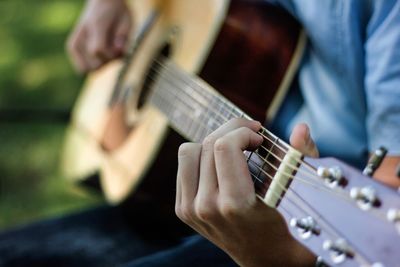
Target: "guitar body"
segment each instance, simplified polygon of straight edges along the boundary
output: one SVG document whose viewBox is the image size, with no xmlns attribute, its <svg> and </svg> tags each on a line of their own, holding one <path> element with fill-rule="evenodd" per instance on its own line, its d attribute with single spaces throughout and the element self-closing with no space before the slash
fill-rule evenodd
<svg viewBox="0 0 400 267">
<path fill-rule="evenodd" d="M 74 180 L 81 181 L 98 172 L 101 186 L 107 199 L 112 203 L 118 203 L 127 198 L 135 190 L 138 198 L 148 198 L 156 196 L 173 205 L 175 190 L 175 180 L 177 165 L 177 148 L 185 140 L 170 128 L 167 117 L 146 101 L 149 85 L 156 74 L 149 73 L 149 69 L 160 55 L 167 57 L 185 71 L 199 76 L 247 113 L 261 121 L 270 120 L 274 117 L 295 73 L 305 41 L 295 20 L 280 9 L 259 1 L 225 0 L 180 0 L 160 1 L 136 0 L 132 2 L 137 28 L 148 26 L 140 41 L 136 40 L 136 46 L 130 60 L 112 62 L 89 77 L 74 110 L 72 123 L 67 135 L 63 160 L 63 169 L 67 176 Z M 123 101 L 114 93 L 118 89 L 129 94 L 123 94 Z"/>
</svg>

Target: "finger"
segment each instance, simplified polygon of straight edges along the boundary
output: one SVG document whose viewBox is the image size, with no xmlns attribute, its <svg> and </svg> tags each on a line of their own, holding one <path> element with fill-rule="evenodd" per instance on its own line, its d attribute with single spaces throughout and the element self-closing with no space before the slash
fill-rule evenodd
<svg viewBox="0 0 400 267">
<path fill-rule="evenodd" d="M 215 137 L 215 139 L 217 139 L 236 129 L 243 127 L 246 127 L 254 131 L 256 131 L 260 130 L 261 126 L 262 126 L 260 122 L 253 120 L 249 120 L 241 118 L 236 118 L 230 120 L 226 123 L 221 126 L 209 135 Z"/>
<path fill-rule="evenodd" d="M 218 189 L 218 183 L 217 174 L 215 169 L 214 148 L 215 141 L 219 138 L 236 129 L 242 127 L 246 127 L 252 129 L 256 132 L 261 127 L 260 123 L 256 121 L 252 121 L 244 119 L 233 119 L 228 122 L 206 137 L 203 143 L 202 148 L 200 166 L 200 177 L 198 193 L 198 197 L 202 202 L 216 194 L 214 194 Z"/>
<path fill-rule="evenodd" d="M 125 51 L 132 26 L 132 22 L 131 17 L 129 13 L 126 13 L 117 23 L 113 40 L 112 41 L 112 48 L 114 56 L 122 55 Z"/>
<path fill-rule="evenodd" d="M 87 71 L 89 66 L 86 60 L 83 52 L 82 49 L 87 37 L 85 29 L 83 26 L 77 26 L 76 30 L 71 34 L 67 42 L 67 50 L 69 54 L 75 69 L 80 72 L 82 73 Z"/>
<path fill-rule="evenodd" d="M 111 26 L 109 22 L 105 21 L 99 25 L 90 25 L 88 40 L 86 50 L 87 48 L 87 58 L 91 68 L 95 69 L 99 67 L 106 61 L 112 57 L 112 52 L 110 49 L 108 39 L 108 35 L 110 31 Z"/>
<path fill-rule="evenodd" d="M 317 157 L 319 156 L 319 152 L 312 138 L 311 137 L 309 128 L 306 124 L 302 123 L 300 123 L 295 126 L 290 137 L 290 143 L 291 145 L 302 153 L 308 156 L 313 157 Z"/>
<path fill-rule="evenodd" d="M 180 146 L 178 153 L 178 163 L 177 186 L 177 192 L 175 210 L 177 216 L 183 221 L 197 231 L 201 233 L 205 233 L 208 227 L 202 223 L 196 215 L 194 201 L 198 187 L 199 173 L 199 164 L 201 149 L 201 145 L 194 143 L 185 143 Z"/>
<path fill-rule="evenodd" d="M 177 196 L 176 200 L 178 204 L 185 205 L 191 205 L 193 202 L 197 192 L 199 177 L 199 163 L 201 151 L 201 145 L 194 143 L 184 143 L 179 147 L 178 156 L 177 188 Z"/>
<path fill-rule="evenodd" d="M 254 131 L 246 127 L 242 127 L 231 132 L 219 139 L 217 141 L 215 145 L 215 157 L 216 169 L 220 193 L 222 197 L 226 197 L 231 200 L 249 199 L 253 201 L 255 197 L 254 190 L 254 186 L 250 174 L 246 158 L 243 152 L 245 150 L 253 150 L 262 144 L 263 138 Z"/>
</svg>

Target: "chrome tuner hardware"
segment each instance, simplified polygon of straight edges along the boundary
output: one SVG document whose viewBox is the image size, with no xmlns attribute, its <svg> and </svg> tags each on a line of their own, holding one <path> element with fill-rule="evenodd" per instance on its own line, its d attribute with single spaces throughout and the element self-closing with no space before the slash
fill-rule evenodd
<svg viewBox="0 0 400 267">
<path fill-rule="evenodd" d="M 293 218 L 290 221 L 290 226 L 293 227 L 297 228 L 297 230 L 299 234 L 302 239 L 306 239 L 310 238 L 313 234 L 315 235 L 319 235 L 321 231 L 316 222 L 311 216 L 299 219 Z"/>
<path fill-rule="evenodd" d="M 392 208 L 394 209 L 389 209 L 387 213 L 387 217 L 388 221 L 393 222 L 395 226 L 399 235 L 400 235 L 400 210 L 396 209 Z"/>
<path fill-rule="evenodd" d="M 343 186 L 345 181 L 343 177 L 342 176 L 342 172 L 340 168 L 336 166 L 328 168 L 320 166 L 317 170 L 317 175 L 324 179 L 326 183 L 328 186 L 333 188 L 339 185 L 341 185 Z"/>
<path fill-rule="evenodd" d="M 380 202 L 376 195 L 376 194 L 375 190 L 371 187 L 365 187 L 361 188 L 355 187 L 350 190 L 350 197 L 357 201 L 358 206 L 363 210 L 368 210 L 372 208 L 373 207 L 378 207 L 380 206 Z"/>
<path fill-rule="evenodd" d="M 329 251 L 330 251 L 330 253 L 331 259 L 333 263 L 338 264 L 343 263 L 346 259 L 355 257 L 353 252 L 344 239 L 339 239 L 334 242 L 330 240 L 328 240 L 324 241 L 323 245 L 323 249 Z"/>
</svg>

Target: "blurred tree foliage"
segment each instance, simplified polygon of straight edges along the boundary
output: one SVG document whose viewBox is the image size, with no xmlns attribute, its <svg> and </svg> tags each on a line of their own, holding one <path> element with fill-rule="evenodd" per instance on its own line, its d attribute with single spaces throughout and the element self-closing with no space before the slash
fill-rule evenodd
<svg viewBox="0 0 400 267">
<path fill-rule="evenodd" d="M 59 0 L 55 1 L 45 0 L 0 0 L 0 113 L 11 115 L 20 110 L 32 112 L 38 111 L 53 112 L 58 111 L 69 112 L 83 82 L 73 71 L 64 51 L 64 43 L 79 14 L 84 1 L 72 0 Z M 3 115 L 3 121 L 0 121 L 0 229 L 50 216 L 62 214 L 99 202 L 98 198 L 80 193 L 64 180 L 59 172 L 59 158 L 67 121 L 45 122 L 24 121 L 11 119 L 5 120 Z"/>
</svg>

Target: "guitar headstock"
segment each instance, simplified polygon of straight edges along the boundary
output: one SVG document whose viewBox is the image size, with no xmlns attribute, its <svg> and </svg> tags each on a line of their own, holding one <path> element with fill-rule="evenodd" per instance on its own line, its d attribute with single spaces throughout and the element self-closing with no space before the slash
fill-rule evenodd
<svg viewBox="0 0 400 267">
<path fill-rule="evenodd" d="M 278 207 L 288 223 L 291 233 L 306 246 L 330 265 L 341 264 L 341 266 L 400 266 L 400 254 L 398 248 L 400 244 L 400 192 L 364 175 L 358 170 L 338 160 L 331 158 L 315 159 L 306 157 L 295 173 L 294 178 L 280 203 Z"/>
</svg>

